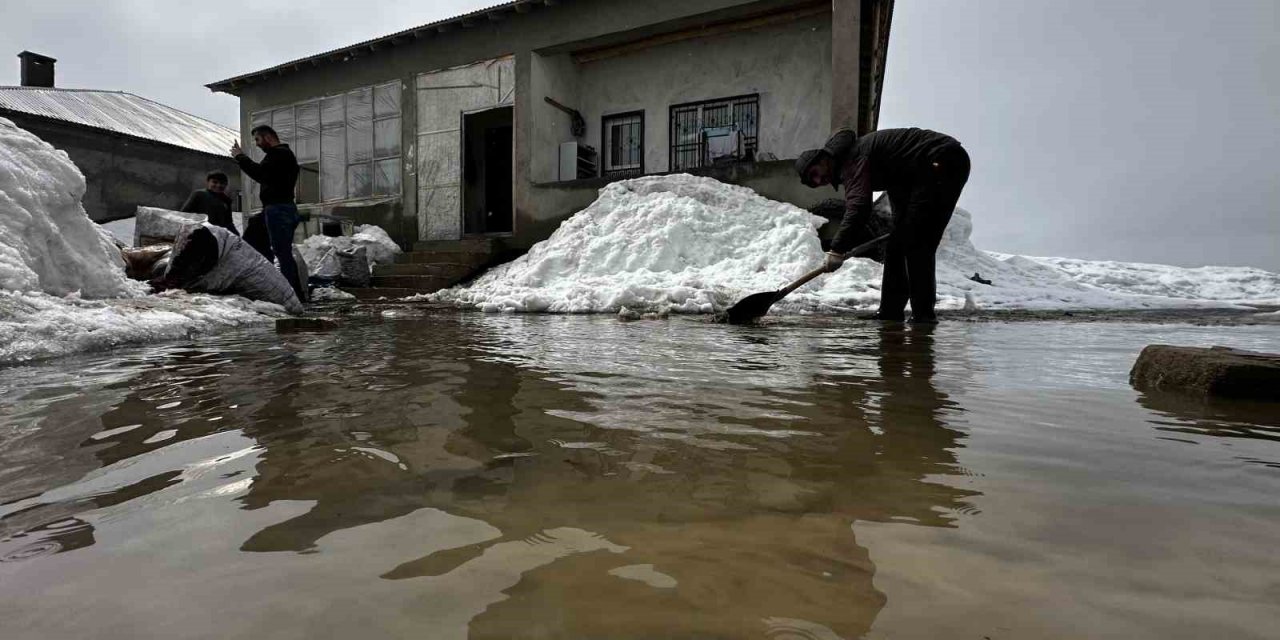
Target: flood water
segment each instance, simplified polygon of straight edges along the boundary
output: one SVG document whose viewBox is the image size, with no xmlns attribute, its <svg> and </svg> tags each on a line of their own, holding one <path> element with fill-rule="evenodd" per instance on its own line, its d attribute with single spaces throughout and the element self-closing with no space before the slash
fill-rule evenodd
<svg viewBox="0 0 1280 640">
<path fill-rule="evenodd" d="M 1280 350 L 1280 328 L 1068 323 L 945 323 L 932 332 L 827 318 L 793 318 L 758 327 L 731 327 L 688 318 L 623 323 L 614 318 L 401 312 L 345 320 L 334 331 L 280 335 L 260 329 L 0 370 L 0 638 L 963 638 L 1275 638 L 1280 608 L 1280 408 L 1140 394 L 1127 386 L 1127 372 L 1141 346 L 1156 342 Z"/>
</svg>

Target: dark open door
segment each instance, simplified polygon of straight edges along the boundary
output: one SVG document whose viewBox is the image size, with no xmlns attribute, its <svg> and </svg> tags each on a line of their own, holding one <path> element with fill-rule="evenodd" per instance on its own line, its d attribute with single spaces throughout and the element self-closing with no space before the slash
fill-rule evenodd
<svg viewBox="0 0 1280 640">
<path fill-rule="evenodd" d="M 502 107 L 465 115 L 464 125 L 465 140 L 463 190 L 464 234 L 508 233 L 513 230 L 512 182 L 513 178 L 513 113 L 511 107 Z"/>
</svg>

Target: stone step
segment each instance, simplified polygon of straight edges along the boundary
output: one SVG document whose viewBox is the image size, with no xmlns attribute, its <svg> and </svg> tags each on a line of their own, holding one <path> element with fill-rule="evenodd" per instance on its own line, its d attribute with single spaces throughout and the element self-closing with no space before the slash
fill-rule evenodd
<svg viewBox="0 0 1280 640">
<path fill-rule="evenodd" d="M 459 278 L 453 278 L 429 275 L 390 275 L 386 276 L 374 276 L 371 280 L 371 288 L 395 288 L 412 289 L 419 293 L 426 292 L 433 292 L 450 286 L 456 282 Z"/>
<path fill-rule="evenodd" d="M 449 252 L 492 253 L 494 248 L 492 239 L 484 237 L 468 237 L 458 240 L 417 241 L 412 248 L 414 252 L 431 252 L 442 251 Z"/>
<path fill-rule="evenodd" d="M 374 287 L 362 288 L 353 288 L 343 287 L 342 290 L 355 296 L 359 301 L 373 301 L 381 298 L 385 298 L 389 300 L 394 300 L 423 293 L 423 291 L 407 288 Z"/>
<path fill-rule="evenodd" d="M 462 251 L 414 251 L 401 254 L 396 259 L 397 264 L 463 264 L 478 267 L 487 263 L 491 259 L 491 254 Z"/>
<path fill-rule="evenodd" d="M 424 275 L 454 278 L 463 278 L 475 271 L 476 267 L 470 264 L 452 263 L 399 263 L 388 265 L 380 265 L 375 267 L 373 273 L 376 276 Z"/>
</svg>

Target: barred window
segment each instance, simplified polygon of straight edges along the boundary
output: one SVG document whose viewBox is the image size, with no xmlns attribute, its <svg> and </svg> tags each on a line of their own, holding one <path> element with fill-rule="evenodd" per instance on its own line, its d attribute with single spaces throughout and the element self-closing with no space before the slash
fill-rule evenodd
<svg viewBox="0 0 1280 640">
<path fill-rule="evenodd" d="M 602 142 L 601 147 L 604 151 L 603 168 L 603 176 L 613 176 L 642 175 L 644 171 L 644 116 L 643 111 L 604 116 L 602 123 Z"/>
<path fill-rule="evenodd" d="M 706 166 L 716 162 L 753 160 L 758 147 L 759 94 L 747 95 L 674 105 L 670 109 L 670 124 L 669 171 L 680 171 Z"/>
</svg>

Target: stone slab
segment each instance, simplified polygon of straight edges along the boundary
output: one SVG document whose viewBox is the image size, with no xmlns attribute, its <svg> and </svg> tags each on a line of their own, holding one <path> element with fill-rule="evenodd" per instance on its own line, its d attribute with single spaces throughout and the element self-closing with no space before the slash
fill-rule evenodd
<svg viewBox="0 0 1280 640">
<path fill-rule="evenodd" d="M 1206 396 L 1280 402 L 1280 355 L 1247 351 L 1223 347 L 1202 348 L 1165 345 L 1148 345 L 1140 354 L 1130 373 L 1130 384 L 1140 389 L 1176 390 Z"/>
</svg>

